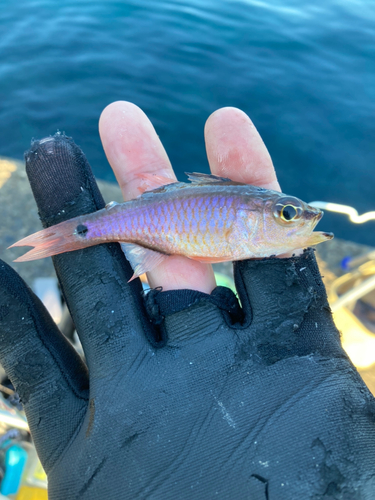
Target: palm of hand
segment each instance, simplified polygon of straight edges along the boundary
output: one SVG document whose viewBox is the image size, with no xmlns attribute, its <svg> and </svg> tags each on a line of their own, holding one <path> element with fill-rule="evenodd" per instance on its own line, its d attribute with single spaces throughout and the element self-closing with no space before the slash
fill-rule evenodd
<svg viewBox="0 0 375 500">
<path fill-rule="evenodd" d="M 270 279 L 272 272 L 260 263 L 238 264 L 237 273 L 240 291 L 242 280 L 253 302 L 251 322 L 243 318 L 242 325 L 230 325 L 230 317 L 203 295 L 192 306 L 165 316 L 162 335 L 169 339 L 163 347 L 154 347 L 140 335 L 123 335 L 108 340 L 105 335 L 96 334 L 97 355 L 90 368 L 90 401 L 85 403 L 76 431 L 49 474 L 51 498 L 212 498 L 258 498 L 262 499 L 321 498 L 329 493 L 334 498 L 356 497 L 357 491 L 348 479 L 369 469 L 368 454 L 358 455 L 353 461 L 347 460 L 349 449 L 364 449 L 373 430 L 371 395 L 363 393 L 363 384 L 340 347 L 337 333 L 330 317 L 322 284 L 313 279 L 316 269 L 311 255 L 296 258 L 295 270 L 307 262 L 310 270 L 308 283 L 298 280 L 290 287 L 290 261 L 274 259 L 273 271 L 280 283 L 263 287 L 264 271 Z M 314 306 L 306 316 L 303 301 L 290 307 L 289 318 L 279 311 L 298 295 Z M 309 341 L 300 336 L 315 323 L 317 312 L 324 324 Z M 260 328 L 268 317 L 268 325 L 278 324 L 278 338 L 271 339 L 268 333 Z M 286 338 L 290 320 L 298 324 L 298 329 Z M 268 306 L 279 301 L 279 307 L 272 313 Z M 158 292 L 149 302 L 158 303 Z M 158 314 L 163 313 L 163 304 L 159 303 Z M 242 302 L 246 308 L 246 296 L 241 296 Z M 364 485 L 363 494 L 372 486 Z M 79 488 L 73 493 L 70 484 Z M 280 285 L 281 274 L 286 277 Z"/>
</svg>

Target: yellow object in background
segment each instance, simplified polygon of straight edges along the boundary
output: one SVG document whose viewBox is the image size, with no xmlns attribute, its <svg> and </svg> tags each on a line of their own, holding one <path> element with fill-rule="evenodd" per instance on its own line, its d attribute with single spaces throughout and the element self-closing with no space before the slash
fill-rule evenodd
<svg viewBox="0 0 375 500">
<path fill-rule="evenodd" d="M 47 476 L 40 462 L 35 449 L 31 443 L 23 443 L 24 448 L 27 450 L 28 458 L 18 493 L 13 498 L 16 500 L 48 500 L 47 485 Z"/>
<path fill-rule="evenodd" d="M 16 163 L 10 160 L 4 158 L 0 158 L 0 188 L 2 187 L 11 176 L 12 173 L 17 170 L 17 166 Z"/>
<path fill-rule="evenodd" d="M 334 280 L 330 287 L 328 298 L 333 311 L 334 321 L 341 334 L 342 345 L 351 359 L 354 365 L 359 369 L 367 369 L 375 365 L 375 336 L 352 311 L 358 298 L 365 297 L 369 290 L 364 290 L 360 296 L 354 296 L 353 293 L 357 290 L 361 291 L 361 286 L 375 277 L 375 260 L 370 260 L 357 268 L 349 272 Z M 343 304 L 339 303 L 347 295 L 353 295 L 353 301 Z M 374 283 L 372 283 L 372 288 L 374 287 Z"/>
<path fill-rule="evenodd" d="M 47 476 L 38 458 L 34 471 L 33 476 L 33 478 L 40 481 L 45 482 L 47 481 Z"/>
<path fill-rule="evenodd" d="M 25 485 L 20 487 L 20 489 L 16 498 L 16 500 L 48 500 L 48 494 L 46 489 L 30 486 Z"/>
<path fill-rule="evenodd" d="M 345 308 L 342 308 L 337 311 L 333 315 L 336 326 L 341 333 L 341 337 L 342 345 L 353 363 L 358 369 L 369 368 L 375 365 L 375 335 L 367 329 L 355 315 L 349 310 Z"/>
</svg>

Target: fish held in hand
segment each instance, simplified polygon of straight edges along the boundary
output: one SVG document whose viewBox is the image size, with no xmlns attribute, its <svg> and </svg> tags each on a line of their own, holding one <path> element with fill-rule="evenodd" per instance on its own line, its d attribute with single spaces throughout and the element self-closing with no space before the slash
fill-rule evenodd
<svg viewBox="0 0 375 500">
<path fill-rule="evenodd" d="M 151 270 L 170 255 L 181 255 L 200 262 L 211 263 L 266 257 L 282 254 L 323 242 L 332 238 L 333 233 L 312 232 L 324 213 L 320 210 L 312 207 L 297 198 L 277 192 L 211 175 L 195 173 L 187 174 L 191 183 L 174 182 L 145 192 L 136 199 L 120 204 L 112 202 L 103 209 L 90 214 L 80 216 L 42 230 L 19 241 L 11 246 L 34 246 L 31 250 L 14 262 L 29 261 L 80 249 L 107 242 L 120 242 L 127 258 L 135 271 L 133 278 Z M 160 184 L 164 181 L 158 178 Z"/>
</svg>

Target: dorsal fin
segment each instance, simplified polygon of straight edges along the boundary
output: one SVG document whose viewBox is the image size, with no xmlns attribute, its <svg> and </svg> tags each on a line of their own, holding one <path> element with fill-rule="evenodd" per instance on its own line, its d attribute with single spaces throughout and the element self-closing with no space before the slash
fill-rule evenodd
<svg viewBox="0 0 375 500">
<path fill-rule="evenodd" d="M 157 193 L 173 192 L 177 190 L 185 189 L 194 186 L 202 186 L 215 184 L 220 185 L 227 185 L 231 186 L 238 185 L 244 185 L 244 183 L 232 181 L 231 179 L 218 176 L 212 174 L 208 174 L 198 173 L 185 173 L 188 177 L 191 183 L 177 182 L 173 182 L 142 193 L 139 197 L 147 197 Z"/>
<path fill-rule="evenodd" d="M 152 190 L 143 192 L 138 198 L 146 198 L 155 194 L 158 193 L 172 192 L 178 190 L 183 189 L 190 186 L 190 184 L 186 183 L 178 182 L 174 182 L 176 183 L 167 184 Z"/>
<path fill-rule="evenodd" d="M 153 191 L 159 188 L 172 183 L 176 183 L 176 180 L 162 176 L 154 174 L 144 173 L 140 173 L 136 174 L 136 178 L 137 177 L 143 180 L 143 181 L 138 187 L 140 194 L 139 196 L 146 192 Z"/>
<path fill-rule="evenodd" d="M 213 174 L 207 174 L 194 172 L 192 173 L 185 172 L 192 184 L 201 184 L 224 183 L 233 185 L 244 184 L 242 183 L 236 182 L 231 180 L 231 179 L 218 176 L 217 176 Z"/>
</svg>

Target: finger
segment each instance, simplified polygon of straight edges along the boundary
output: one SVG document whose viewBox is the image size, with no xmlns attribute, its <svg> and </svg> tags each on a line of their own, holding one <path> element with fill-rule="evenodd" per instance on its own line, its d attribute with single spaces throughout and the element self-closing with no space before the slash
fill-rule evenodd
<svg viewBox="0 0 375 500">
<path fill-rule="evenodd" d="M 144 173 L 161 175 L 175 181 L 176 178 L 166 153 L 150 121 L 140 108 L 129 102 L 115 102 L 108 106 L 102 113 L 99 124 L 99 130 L 105 152 L 121 188 L 125 201 L 135 198 L 140 194 L 139 189 L 143 181 L 138 175 Z M 183 289 L 193 289 L 207 293 L 211 292 L 216 285 L 212 267 L 183 257 L 175 256 L 169 258 L 147 274 L 151 288 L 161 286 L 164 290 Z"/>
<path fill-rule="evenodd" d="M 208 119 L 205 126 L 205 137 L 207 154 L 211 170 L 213 174 L 229 178 L 236 181 L 259 186 L 269 189 L 280 191 L 279 185 L 270 155 L 259 134 L 249 117 L 242 111 L 236 108 L 229 107 L 216 110 Z"/>
<path fill-rule="evenodd" d="M 324 356 L 341 357 L 345 356 L 340 343 L 340 335 L 334 324 L 326 293 L 315 258 L 313 250 L 309 249 L 301 255 L 290 258 L 282 258 L 258 259 L 236 262 L 234 268 L 234 276 L 238 293 L 245 316 L 243 326 L 248 325 L 251 333 L 251 345 L 257 349 L 259 357 L 265 360 L 267 364 L 272 364 L 286 357 L 307 356 L 313 353 Z"/>
<path fill-rule="evenodd" d="M 55 256 L 53 260 L 58 278 L 83 347 L 90 374 L 95 376 L 96 371 L 105 371 L 108 376 L 117 368 L 118 358 L 121 357 L 121 363 L 125 368 L 141 350 L 150 348 L 145 338 L 145 332 L 152 338 L 151 327 L 144 310 L 139 280 L 127 283 L 133 273 L 117 243 L 100 245 Z M 31 149 L 26 155 L 26 169 L 43 225 L 50 226 L 79 215 L 92 212 L 103 207 L 104 203 L 88 163 L 82 152 L 71 139 L 63 135 L 56 134 L 56 136 L 34 142 Z"/>
<path fill-rule="evenodd" d="M 87 369 L 81 359 L 71 345 L 61 334 L 41 302 L 11 267 L 0 260 L 0 361 L 20 396 L 27 416 L 29 426 L 44 468 L 48 472 L 54 464 L 83 419 L 87 408 L 88 392 L 88 376 Z M 54 444 L 49 448 L 48 443 Z"/>
<path fill-rule="evenodd" d="M 212 173 L 237 181 L 277 191 L 281 191 L 270 155 L 264 143 L 250 118 L 242 111 L 236 108 L 229 107 L 217 110 L 208 119 L 205 126 L 205 137 L 207 154 Z M 292 253 L 286 253 L 278 257 L 290 257 Z M 302 250 L 295 250 L 293 254 L 297 255 L 302 253 Z"/>
</svg>

